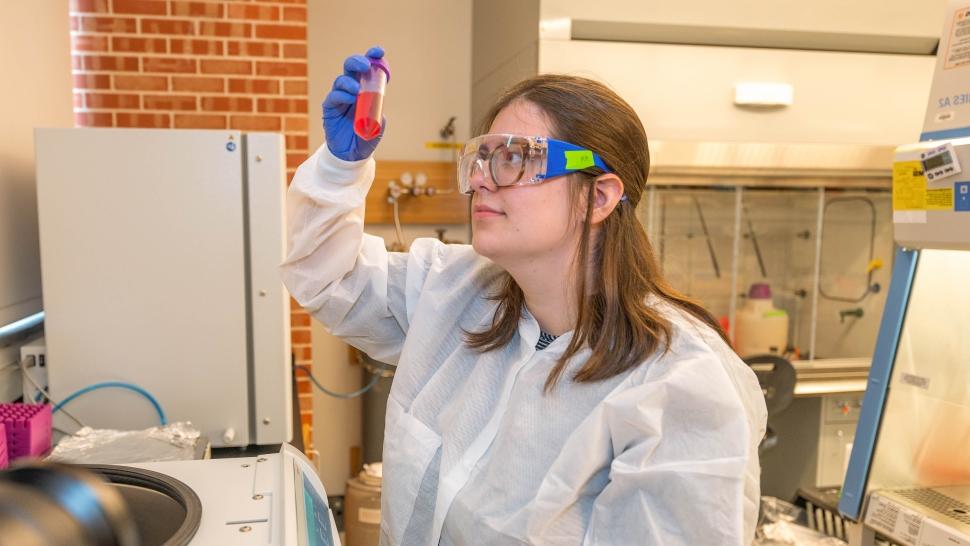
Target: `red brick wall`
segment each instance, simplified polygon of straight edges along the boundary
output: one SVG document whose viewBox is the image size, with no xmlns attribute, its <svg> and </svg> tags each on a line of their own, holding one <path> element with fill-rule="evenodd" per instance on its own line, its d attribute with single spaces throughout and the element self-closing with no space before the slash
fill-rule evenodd
<svg viewBox="0 0 970 546">
<path fill-rule="evenodd" d="M 70 0 L 75 124 L 84 127 L 133 127 L 189 129 L 224 129 L 283 132 L 286 142 L 288 180 L 308 152 L 307 49 L 307 0 L 205 1 L 155 0 Z M 311 364 L 310 318 L 295 302 L 291 302 L 292 341 L 298 364 Z M 307 441 L 312 440 L 311 386 L 301 372 L 298 385 L 302 420 Z"/>
</svg>

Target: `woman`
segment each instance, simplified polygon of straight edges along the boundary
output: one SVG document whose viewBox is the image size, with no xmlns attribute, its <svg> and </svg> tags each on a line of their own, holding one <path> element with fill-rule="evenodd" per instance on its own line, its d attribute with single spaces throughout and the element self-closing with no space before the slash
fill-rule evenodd
<svg viewBox="0 0 970 546">
<path fill-rule="evenodd" d="M 283 266 L 284 279 L 293 296 L 333 333 L 376 359 L 397 365 L 386 416 L 381 543 L 398 545 L 585 544 L 742 545 L 752 540 L 759 499 L 758 444 L 764 432 L 766 412 L 756 377 L 732 351 L 711 315 L 664 283 L 634 209 L 642 197 L 649 164 L 646 135 L 634 111 L 607 87 L 586 79 L 549 75 L 521 82 L 500 99 L 485 118 L 486 135 L 465 145 L 459 167 L 460 189 L 472 194 L 473 245 L 446 245 L 431 239 L 415 240 L 409 253 L 387 253 L 382 239 L 363 234 L 363 204 L 374 175 L 374 160 L 368 159 L 377 143 L 356 139 L 351 129 L 358 74 L 369 66 L 367 56 L 349 57 L 323 107 L 327 143 L 299 168 L 289 191 L 290 254 Z M 374 47 L 366 55 L 379 59 L 384 51 Z"/>
</svg>

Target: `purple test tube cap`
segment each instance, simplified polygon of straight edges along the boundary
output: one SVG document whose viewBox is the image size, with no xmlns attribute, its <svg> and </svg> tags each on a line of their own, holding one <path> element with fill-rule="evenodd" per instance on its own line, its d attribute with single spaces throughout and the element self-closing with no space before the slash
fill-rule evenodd
<svg viewBox="0 0 970 546">
<path fill-rule="evenodd" d="M 376 66 L 377 67 L 384 71 L 387 77 L 388 83 L 391 75 L 389 66 L 387 62 L 384 58 L 377 59 L 369 58 L 372 67 Z"/>
</svg>

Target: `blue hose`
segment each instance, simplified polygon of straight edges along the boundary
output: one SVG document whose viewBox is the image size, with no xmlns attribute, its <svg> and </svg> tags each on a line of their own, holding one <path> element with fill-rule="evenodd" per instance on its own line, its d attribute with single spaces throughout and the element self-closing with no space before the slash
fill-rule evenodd
<svg viewBox="0 0 970 546">
<path fill-rule="evenodd" d="M 158 415 L 161 425 L 167 425 L 167 419 L 161 406 L 155 397 L 150 393 L 144 389 L 136 385 L 124 382 L 111 381 L 94 384 L 81 389 L 75 392 L 53 407 L 52 413 L 56 413 L 69 403 L 80 396 L 92 391 L 104 388 L 121 388 L 133 391 L 141 395 L 145 398 L 152 404 Z"/>
<path fill-rule="evenodd" d="M 320 390 L 326 394 L 339 399 L 351 399 L 359 396 L 365 393 L 373 387 L 374 387 L 381 377 L 380 374 L 373 374 L 373 377 L 367 385 L 356 391 L 349 393 L 337 393 L 326 388 L 321 384 L 317 380 L 305 365 L 298 365 L 294 364 L 293 367 L 297 370 L 303 371 L 309 378 L 312 383 Z"/>
</svg>

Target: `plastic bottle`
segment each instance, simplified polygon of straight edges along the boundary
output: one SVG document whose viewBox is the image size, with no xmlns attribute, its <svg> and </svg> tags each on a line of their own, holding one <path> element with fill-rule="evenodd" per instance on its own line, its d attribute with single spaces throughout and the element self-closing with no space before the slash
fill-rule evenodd
<svg viewBox="0 0 970 546">
<path fill-rule="evenodd" d="M 762 354 L 776 354 L 780 355 L 785 352 L 788 338 L 789 318 L 785 311 L 774 308 L 770 286 L 764 283 L 760 283 L 751 285 L 747 302 L 736 314 L 734 338 L 736 350 L 740 356 L 745 357 Z"/>
<path fill-rule="evenodd" d="M 354 131 L 359 137 L 365 140 L 372 140 L 378 136 L 381 131 L 383 99 L 386 85 L 390 77 L 389 67 L 384 59 L 370 59 L 371 66 L 367 72 L 362 73 L 360 80 L 360 89 L 357 99 L 354 124 Z"/>
<path fill-rule="evenodd" d="M 345 546 L 378 546 L 380 539 L 381 507 L 382 463 L 366 464 L 363 471 L 355 478 L 350 479 L 347 483 L 345 499 Z"/>
</svg>

